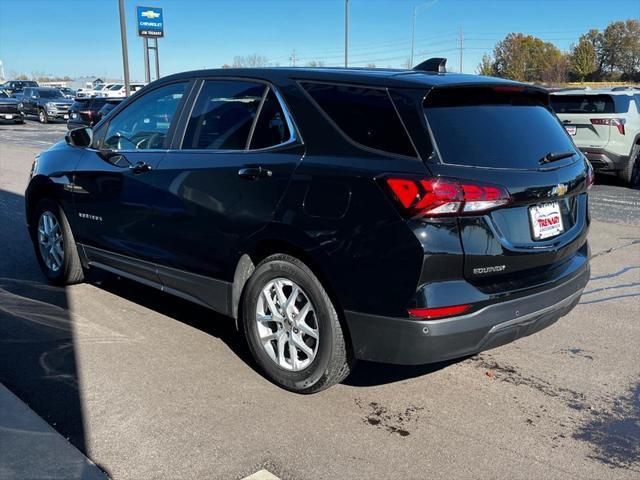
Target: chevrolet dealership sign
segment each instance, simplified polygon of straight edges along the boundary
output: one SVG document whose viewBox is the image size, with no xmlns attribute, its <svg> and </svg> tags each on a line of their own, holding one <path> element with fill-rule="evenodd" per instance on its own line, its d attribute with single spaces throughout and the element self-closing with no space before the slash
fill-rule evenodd
<svg viewBox="0 0 640 480">
<path fill-rule="evenodd" d="M 137 28 L 139 36 L 154 37 L 164 37 L 164 32 L 163 14 L 161 8 L 153 7 L 141 7 L 136 7 L 137 13 Z"/>
</svg>

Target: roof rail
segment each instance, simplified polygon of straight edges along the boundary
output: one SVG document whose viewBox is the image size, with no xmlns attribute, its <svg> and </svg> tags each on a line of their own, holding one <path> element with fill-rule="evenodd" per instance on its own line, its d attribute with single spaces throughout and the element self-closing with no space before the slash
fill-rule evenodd
<svg viewBox="0 0 640 480">
<path fill-rule="evenodd" d="M 438 73 L 446 73 L 446 64 L 447 58 L 435 57 L 427 60 L 419 64 L 412 68 L 412 70 L 417 71 L 431 72 Z"/>
</svg>

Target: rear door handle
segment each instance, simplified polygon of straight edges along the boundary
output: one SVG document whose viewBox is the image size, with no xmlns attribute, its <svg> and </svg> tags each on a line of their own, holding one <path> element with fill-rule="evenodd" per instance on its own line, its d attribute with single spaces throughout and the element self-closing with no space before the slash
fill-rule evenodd
<svg viewBox="0 0 640 480">
<path fill-rule="evenodd" d="M 249 179 L 253 180 L 261 178 L 267 178 L 272 176 L 272 171 L 259 166 L 257 167 L 246 167 L 242 168 L 238 171 L 238 175 L 242 178 Z"/>
</svg>

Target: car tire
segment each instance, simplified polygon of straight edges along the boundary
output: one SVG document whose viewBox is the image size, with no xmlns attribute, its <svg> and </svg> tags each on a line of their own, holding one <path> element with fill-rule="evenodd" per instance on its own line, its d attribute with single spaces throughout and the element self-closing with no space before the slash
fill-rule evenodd
<svg viewBox="0 0 640 480">
<path fill-rule="evenodd" d="M 260 369 L 276 384 L 290 391 L 307 394 L 321 391 L 343 380 L 350 372 L 353 364 L 339 317 L 333 304 L 318 278 L 302 261 L 289 255 L 275 254 L 263 260 L 256 268 L 246 285 L 242 300 L 242 318 L 244 331 L 249 348 Z M 274 316 L 269 305 L 280 312 Z M 263 320 L 277 317 L 276 322 Z M 305 317 L 299 317 L 304 310 Z M 268 294 L 271 298 L 271 304 L 267 298 Z M 300 347 L 302 341 L 306 347 Z"/>
<path fill-rule="evenodd" d="M 44 274 L 51 283 L 59 285 L 69 285 L 82 282 L 84 278 L 84 273 L 73 234 L 64 211 L 57 202 L 50 199 L 42 199 L 36 207 L 32 225 L 32 237 L 38 262 Z"/>
<path fill-rule="evenodd" d="M 38 114 L 39 122 L 43 124 L 47 124 L 49 121 L 48 116 L 45 110 L 41 108 L 38 110 Z"/>
<path fill-rule="evenodd" d="M 620 176 L 625 183 L 632 188 L 640 189 L 640 145 L 636 145 L 633 149 L 628 162 L 624 169 L 620 172 Z"/>
<path fill-rule="evenodd" d="M 17 120 L 13 123 L 18 124 L 23 124 L 26 122 L 23 120 Z"/>
</svg>

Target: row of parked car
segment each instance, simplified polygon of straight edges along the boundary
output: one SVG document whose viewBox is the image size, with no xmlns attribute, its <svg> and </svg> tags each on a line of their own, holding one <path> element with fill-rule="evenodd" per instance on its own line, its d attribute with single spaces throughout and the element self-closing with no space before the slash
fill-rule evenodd
<svg viewBox="0 0 640 480">
<path fill-rule="evenodd" d="M 95 125 L 107 113 L 126 97 L 125 86 L 119 83 L 98 84 L 91 89 L 81 89 L 77 91 L 67 88 L 40 87 L 35 81 L 13 80 L 0 86 L 0 121 L 8 121 L 16 123 L 24 123 L 24 119 L 28 116 L 36 116 L 42 124 L 57 120 L 66 121 L 69 129 Z M 138 91 L 146 84 L 138 83 L 130 84 L 132 94 Z"/>
</svg>

